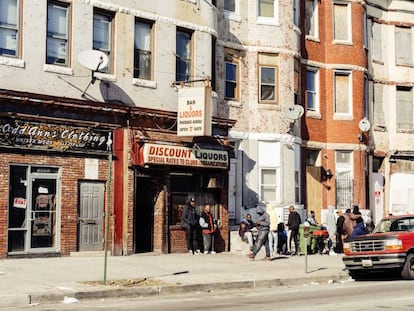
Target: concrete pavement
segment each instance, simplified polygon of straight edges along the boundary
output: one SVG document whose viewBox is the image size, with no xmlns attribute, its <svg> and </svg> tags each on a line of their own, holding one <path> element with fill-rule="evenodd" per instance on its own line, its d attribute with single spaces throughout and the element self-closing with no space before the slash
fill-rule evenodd
<svg viewBox="0 0 414 311">
<path fill-rule="evenodd" d="M 42 304 L 63 301 L 65 296 L 79 300 L 93 298 L 171 294 L 193 291 L 211 291 L 229 288 L 248 288 L 300 284 L 315 282 L 340 281 L 349 280 L 347 272 L 343 270 L 342 255 L 332 256 L 315 254 L 306 256 L 276 256 L 270 261 L 261 261 L 261 254 L 253 261 L 240 253 L 225 252 L 212 255 L 166 254 L 149 253 L 126 256 L 107 256 L 106 285 L 90 281 L 104 281 L 105 258 L 96 254 L 79 253 L 75 256 L 50 258 L 14 259 L 0 259 L 0 308 L 7 306 L 22 306 L 30 304 Z M 130 280 L 121 282 L 118 280 Z"/>
</svg>

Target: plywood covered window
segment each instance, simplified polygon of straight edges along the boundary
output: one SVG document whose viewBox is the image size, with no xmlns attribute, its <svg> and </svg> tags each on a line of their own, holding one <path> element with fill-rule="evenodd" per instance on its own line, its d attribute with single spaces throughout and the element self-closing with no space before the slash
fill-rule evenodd
<svg viewBox="0 0 414 311">
<path fill-rule="evenodd" d="M 334 96 L 335 94 L 334 103 L 334 108 L 335 114 L 344 114 L 348 115 L 352 113 L 351 107 L 351 73 L 346 71 L 339 71 L 334 73 Z"/>
<path fill-rule="evenodd" d="M 411 28 L 403 27 L 395 27 L 395 45 L 396 65 L 413 65 L 412 58 L 412 32 Z"/>
<path fill-rule="evenodd" d="M 351 24 L 350 17 L 350 3 L 334 3 L 333 13 L 334 15 L 334 40 L 341 41 L 347 41 L 347 42 L 351 41 L 351 32 L 350 28 Z"/>
<path fill-rule="evenodd" d="M 382 39 L 381 28 L 381 24 L 374 22 L 372 24 L 372 47 L 371 51 L 373 60 L 374 59 L 381 60 L 382 58 Z"/>
<path fill-rule="evenodd" d="M 385 123 L 383 105 L 383 92 L 384 86 L 381 84 L 375 83 L 374 86 L 374 99 L 373 104 L 374 122 L 374 126 L 376 126 L 385 127 Z"/>
<path fill-rule="evenodd" d="M 411 87 L 406 87 L 398 86 L 396 92 L 396 126 L 397 130 L 409 130 L 413 129 L 413 116 L 414 118 L 413 111 L 413 93 Z"/>
</svg>

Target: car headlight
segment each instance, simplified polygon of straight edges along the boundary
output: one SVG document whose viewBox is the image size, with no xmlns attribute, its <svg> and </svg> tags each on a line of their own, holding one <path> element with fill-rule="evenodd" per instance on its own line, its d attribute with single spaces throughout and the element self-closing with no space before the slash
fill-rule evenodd
<svg viewBox="0 0 414 311">
<path fill-rule="evenodd" d="M 350 243 L 348 242 L 344 242 L 343 244 L 343 248 L 344 252 L 350 252 Z"/>
<path fill-rule="evenodd" d="M 403 249 L 403 245 L 401 240 L 399 239 L 392 239 L 388 240 L 385 240 L 385 250 L 399 250 Z"/>
</svg>

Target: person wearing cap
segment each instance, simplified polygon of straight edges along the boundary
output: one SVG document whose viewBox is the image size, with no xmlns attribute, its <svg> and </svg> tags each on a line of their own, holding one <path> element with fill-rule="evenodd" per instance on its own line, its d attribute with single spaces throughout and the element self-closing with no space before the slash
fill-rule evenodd
<svg viewBox="0 0 414 311">
<path fill-rule="evenodd" d="M 187 247 L 189 254 L 200 254 L 200 249 L 198 248 L 197 237 L 197 226 L 199 222 L 199 217 L 198 213 L 196 209 L 195 199 L 191 198 L 188 204 L 184 208 L 182 216 L 182 220 L 181 224 L 186 233 L 186 239 Z"/>
</svg>

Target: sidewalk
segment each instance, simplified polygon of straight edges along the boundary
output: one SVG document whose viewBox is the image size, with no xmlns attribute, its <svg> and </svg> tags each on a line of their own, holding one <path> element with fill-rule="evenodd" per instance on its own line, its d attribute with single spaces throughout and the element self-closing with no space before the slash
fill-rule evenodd
<svg viewBox="0 0 414 311">
<path fill-rule="evenodd" d="M 0 308 L 6 306 L 15 306 L 42 303 L 63 301 L 64 297 L 73 297 L 78 299 L 150 295 L 179 293 L 193 291 L 211 291 L 228 288 L 243 288 L 266 287 L 294 284 L 304 284 L 314 282 L 339 281 L 348 280 L 349 276 L 343 269 L 342 256 L 314 255 L 307 255 L 307 272 L 305 272 L 305 256 L 296 256 L 290 257 L 282 256 L 274 257 L 271 262 L 261 261 L 259 256 L 254 262 L 240 254 L 226 252 L 213 255 L 163 254 L 150 253 L 125 256 L 108 256 L 107 261 L 106 277 L 107 285 L 81 283 L 89 281 L 104 281 L 105 261 L 104 256 L 84 256 L 48 258 L 24 259 L 8 259 L 0 260 Z M 128 280 L 136 280 L 135 286 L 123 286 L 109 285 L 111 280 Z M 148 282 L 141 282 L 144 278 Z"/>
</svg>

